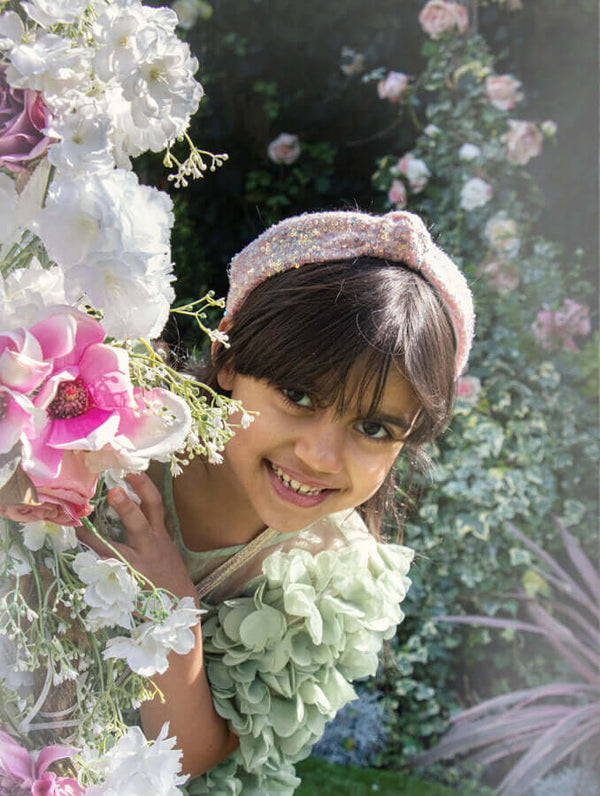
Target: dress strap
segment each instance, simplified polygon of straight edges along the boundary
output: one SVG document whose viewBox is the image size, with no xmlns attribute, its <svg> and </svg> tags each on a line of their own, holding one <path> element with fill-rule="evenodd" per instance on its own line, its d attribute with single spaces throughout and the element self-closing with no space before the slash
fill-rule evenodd
<svg viewBox="0 0 600 796">
<path fill-rule="evenodd" d="M 278 536 L 278 532 L 271 528 L 266 528 L 260 534 L 234 554 L 227 559 L 218 567 L 196 585 L 196 590 L 199 598 L 201 599 L 222 583 L 227 577 L 253 557 L 257 552 L 269 544 L 271 540 Z"/>
</svg>

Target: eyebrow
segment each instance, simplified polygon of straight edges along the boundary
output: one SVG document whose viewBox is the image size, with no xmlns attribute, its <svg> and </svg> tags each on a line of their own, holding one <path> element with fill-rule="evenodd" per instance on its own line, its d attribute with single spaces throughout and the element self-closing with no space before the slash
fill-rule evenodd
<svg viewBox="0 0 600 796">
<path fill-rule="evenodd" d="M 377 411 L 373 413 L 372 419 L 394 425 L 402 429 L 409 430 L 413 422 L 413 418 L 406 414 L 400 417 L 395 415 L 391 415 Z"/>
</svg>

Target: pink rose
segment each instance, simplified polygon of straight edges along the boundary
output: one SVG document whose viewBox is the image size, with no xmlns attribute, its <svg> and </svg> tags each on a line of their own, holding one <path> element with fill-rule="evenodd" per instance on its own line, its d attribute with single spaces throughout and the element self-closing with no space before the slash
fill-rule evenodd
<svg viewBox="0 0 600 796">
<path fill-rule="evenodd" d="M 23 172 L 28 170 L 34 160 L 44 155 L 52 140 L 42 132 L 49 122 L 50 115 L 39 92 L 28 89 L 13 88 L 7 83 L 5 75 L 6 67 L 0 65 L 0 165 L 14 172 Z"/>
<path fill-rule="evenodd" d="M 468 28 L 468 13 L 466 7 L 456 2 L 446 2 L 446 0 L 429 0 L 420 13 L 418 19 L 424 31 L 433 39 L 439 39 L 443 33 L 450 31 L 454 29 L 461 33 L 465 32 Z"/>
<path fill-rule="evenodd" d="M 471 406 L 476 403 L 481 389 L 481 381 L 476 377 L 470 376 L 461 376 L 457 382 L 457 399 L 463 403 Z"/>
<path fill-rule="evenodd" d="M 380 99 L 387 99 L 393 103 L 398 102 L 408 86 L 409 78 L 405 73 L 390 71 L 384 79 L 377 84 L 378 95 Z"/>
<path fill-rule="evenodd" d="M 523 99 L 523 95 L 519 90 L 521 86 L 521 82 L 513 78 L 509 75 L 487 76 L 485 87 L 486 89 L 486 97 L 492 105 L 500 110 L 510 110 L 514 107 L 515 103 Z"/>
<path fill-rule="evenodd" d="M 425 162 L 421 158 L 416 158 L 413 154 L 409 152 L 402 157 L 398 162 L 395 168 L 396 172 L 406 177 L 412 190 L 416 193 L 421 192 L 428 183 L 431 173 Z"/>
<path fill-rule="evenodd" d="M 388 200 L 397 208 L 404 208 L 406 204 L 406 188 L 404 184 L 401 180 L 394 180 L 388 192 Z"/>
<path fill-rule="evenodd" d="M 502 141 L 507 145 L 507 159 L 512 163 L 518 165 L 524 165 L 532 158 L 539 155 L 542 149 L 543 136 L 537 126 L 531 122 L 520 120 L 509 119 L 508 123 L 509 127 L 508 132 L 502 136 Z"/>
<path fill-rule="evenodd" d="M 550 349 L 562 347 L 573 353 L 578 350 L 572 337 L 579 336 L 584 336 L 590 333 L 591 329 L 588 307 L 567 298 L 558 310 L 552 311 L 548 305 L 544 305 L 544 309 L 537 314 L 536 320 L 532 325 L 533 333 L 544 349 Z"/>
<path fill-rule="evenodd" d="M 298 136 L 286 133 L 282 133 L 268 145 L 267 153 L 270 160 L 274 163 L 280 165 L 291 165 L 297 160 L 300 154 L 301 150 Z"/>
<path fill-rule="evenodd" d="M 27 476 L 37 492 L 37 502 L 29 497 L 21 503 L 0 503 L 0 516 L 22 523 L 43 521 L 65 526 L 80 526 L 80 518 L 89 515 L 93 509 L 89 501 L 94 496 L 98 478 L 97 473 L 91 472 L 86 463 L 86 454 L 81 451 L 67 450 L 63 455 L 59 471 L 56 477 L 46 479 L 34 476 Z"/>
<path fill-rule="evenodd" d="M 507 295 L 518 287 L 520 280 L 520 274 L 516 264 L 500 260 L 493 260 L 480 265 L 477 270 L 477 275 L 486 282 L 489 288 L 501 295 Z"/>
</svg>

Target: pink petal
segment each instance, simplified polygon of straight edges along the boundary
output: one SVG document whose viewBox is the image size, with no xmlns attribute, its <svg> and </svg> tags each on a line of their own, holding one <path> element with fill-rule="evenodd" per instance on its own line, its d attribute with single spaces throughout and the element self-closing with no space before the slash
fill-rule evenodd
<svg viewBox="0 0 600 796">
<path fill-rule="evenodd" d="M 79 751 L 77 747 L 70 747 L 53 744 L 42 749 L 38 757 L 37 766 L 38 775 L 43 774 L 50 765 L 57 760 L 72 756 L 74 754 Z"/>
<path fill-rule="evenodd" d="M 48 438 L 48 444 L 53 447 L 63 449 L 81 449 L 98 450 L 113 439 L 119 425 L 119 418 L 116 413 L 93 407 L 80 416 L 66 419 L 56 419 L 52 421 L 51 428 Z"/>
<path fill-rule="evenodd" d="M 22 454 L 21 467 L 30 477 L 53 478 L 57 477 L 59 473 L 64 451 L 51 447 L 47 443 L 47 439 L 52 426 L 48 424 L 40 435 L 32 439 L 23 438 L 22 447 Z"/>
<path fill-rule="evenodd" d="M 35 773 L 33 762 L 28 751 L 5 733 L 1 733 L 0 740 L 0 766 L 4 771 L 12 776 L 25 782 L 32 779 Z"/>
<path fill-rule="evenodd" d="M 46 358 L 54 358 L 56 369 L 77 363 L 85 349 L 91 345 L 101 342 L 104 338 L 104 331 L 100 323 L 89 315 L 71 307 L 66 306 L 51 310 L 47 318 L 30 328 L 30 332 L 39 340 Z M 58 334 L 58 340 L 55 339 Z"/>
<path fill-rule="evenodd" d="M 123 349 L 117 349 L 101 344 L 88 347 L 78 364 L 80 376 L 88 386 L 95 404 L 103 408 L 134 407 L 133 388 L 128 373 L 128 355 Z"/>
</svg>

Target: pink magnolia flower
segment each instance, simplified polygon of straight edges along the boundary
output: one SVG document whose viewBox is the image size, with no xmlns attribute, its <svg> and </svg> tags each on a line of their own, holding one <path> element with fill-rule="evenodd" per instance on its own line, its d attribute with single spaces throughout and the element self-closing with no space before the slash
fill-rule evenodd
<svg viewBox="0 0 600 796">
<path fill-rule="evenodd" d="M 538 313 L 536 319 L 531 326 L 534 334 L 544 349 L 553 349 L 561 346 L 569 351 L 574 352 L 578 350 L 572 337 L 579 336 L 584 336 L 590 333 L 591 329 L 588 307 L 567 298 L 558 310 L 552 311 L 548 305 L 544 305 L 544 309 Z"/>
<path fill-rule="evenodd" d="M 481 391 L 481 383 L 479 378 L 466 375 L 460 377 L 457 382 L 457 399 L 463 403 L 470 405 L 474 405 L 477 401 L 479 394 Z"/>
<path fill-rule="evenodd" d="M 394 71 L 390 71 L 384 79 L 378 83 L 377 90 L 380 99 L 387 99 L 393 103 L 398 102 L 408 87 L 409 81 L 409 77 L 404 73 Z"/>
<path fill-rule="evenodd" d="M 508 75 L 492 75 L 487 77 L 485 86 L 486 90 L 486 96 L 490 103 L 500 110 L 511 110 L 517 102 L 523 99 L 523 95 L 519 90 L 521 87 L 521 82 Z"/>
<path fill-rule="evenodd" d="M 38 753 L 29 751 L 4 732 L 0 731 L 0 792 L 8 794 L 29 793 L 33 796 L 83 796 L 85 789 L 74 779 L 59 776 L 47 769 L 52 763 L 71 756 L 78 751 L 76 748 L 57 745 L 46 746 Z"/>
<path fill-rule="evenodd" d="M 0 65 L 0 165 L 14 172 L 23 172 L 28 170 L 34 160 L 44 155 L 53 140 L 43 133 L 50 120 L 50 115 L 39 92 L 28 89 L 12 88 L 5 79 L 6 66 Z"/>
<path fill-rule="evenodd" d="M 532 158 L 539 155 L 542 149 L 543 137 L 539 129 L 534 123 L 526 121 L 510 119 L 508 122 L 509 128 L 507 132 L 502 137 L 502 141 L 506 144 L 507 150 L 507 159 L 512 163 L 519 165 L 524 165 Z"/>
<path fill-rule="evenodd" d="M 439 39 L 441 35 L 449 31 L 456 30 L 461 33 L 465 32 L 468 28 L 468 13 L 466 7 L 456 2 L 448 2 L 445 0 L 429 0 L 420 13 L 418 19 L 425 33 L 429 35 L 432 39 Z"/>
<path fill-rule="evenodd" d="M 280 165 L 290 165 L 294 163 L 300 155 L 301 151 L 299 140 L 297 135 L 282 133 L 269 143 L 267 153 L 270 160 L 274 163 Z"/>
<path fill-rule="evenodd" d="M 388 192 L 388 200 L 397 208 L 405 208 L 407 197 L 405 183 L 401 180 L 394 180 Z"/>
<path fill-rule="evenodd" d="M 501 260 L 491 260 L 480 265 L 477 270 L 477 275 L 486 282 L 489 288 L 501 295 L 507 295 L 518 287 L 520 280 L 520 273 L 517 264 Z"/>
</svg>

